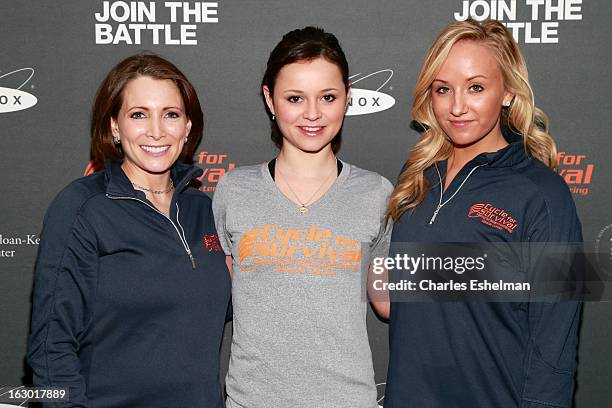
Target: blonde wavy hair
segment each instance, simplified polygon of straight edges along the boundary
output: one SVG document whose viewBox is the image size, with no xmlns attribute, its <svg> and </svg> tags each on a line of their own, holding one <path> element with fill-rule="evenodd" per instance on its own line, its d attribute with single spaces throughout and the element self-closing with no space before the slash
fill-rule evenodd
<svg viewBox="0 0 612 408">
<path fill-rule="evenodd" d="M 554 170 L 556 166 L 556 145 L 548 133 L 548 119 L 544 112 L 535 106 L 533 91 L 529 83 L 526 62 L 511 33 L 499 21 L 489 20 L 478 22 L 472 19 L 448 25 L 437 37 L 427 54 L 417 80 L 411 115 L 416 123 L 423 129 L 420 139 L 409 153 L 405 168 L 391 196 L 386 213 L 387 217 L 397 221 L 404 212 L 421 204 L 429 187 L 424 171 L 438 161 L 447 159 L 452 155 L 453 145 L 436 120 L 432 105 L 432 84 L 454 44 L 463 40 L 474 41 L 490 48 L 501 70 L 505 88 L 514 95 L 510 107 L 500 107 L 501 121 L 513 131 L 521 135 L 527 153 L 541 161 Z"/>
</svg>

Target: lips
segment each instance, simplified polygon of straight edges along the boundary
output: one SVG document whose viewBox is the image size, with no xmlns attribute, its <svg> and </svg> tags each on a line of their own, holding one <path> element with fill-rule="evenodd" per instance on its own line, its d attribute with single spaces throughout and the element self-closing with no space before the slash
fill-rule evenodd
<svg viewBox="0 0 612 408">
<path fill-rule="evenodd" d="M 451 120 L 448 122 L 452 125 L 451 126 L 458 128 L 463 128 L 469 125 L 474 121 L 472 120 Z"/>
<path fill-rule="evenodd" d="M 309 136 L 316 136 L 322 133 L 324 128 L 324 126 L 298 126 L 301 132 Z"/>
<path fill-rule="evenodd" d="M 170 145 L 156 146 L 144 145 L 140 145 L 140 148 L 146 152 L 152 154 L 162 154 L 166 152 L 170 147 Z"/>
</svg>

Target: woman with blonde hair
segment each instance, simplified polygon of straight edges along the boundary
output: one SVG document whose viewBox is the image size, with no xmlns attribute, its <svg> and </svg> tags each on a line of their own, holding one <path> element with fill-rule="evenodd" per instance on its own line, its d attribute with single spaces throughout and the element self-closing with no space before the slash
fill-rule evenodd
<svg viewBox="0 0 612 408">
<path fill-rule="evenodd" d="M 548 119 L 535 105 L 524 58 L 510 32 L 499 21 L 467 21 L 450 24 L 440 33 L 427 54 L 416 84 L 412 113 L 414 120 L 422 130 L 421 138 L 412 149 L 390 200 L 387 215 L 395 221 L 392 237 L 392 243 L 534 243 L 576 243 L 582 241 L 581 226 L 568 188 L 555 171 L 556 147 L 547 130 Z M 390 359 L 384 407 L 570 407 L 572 402 L 580 302 L 468 302 L 404 303 L 393 300 L 390 308 L 380 307 L 379 312 L 390 317 Z"/>
</svg>

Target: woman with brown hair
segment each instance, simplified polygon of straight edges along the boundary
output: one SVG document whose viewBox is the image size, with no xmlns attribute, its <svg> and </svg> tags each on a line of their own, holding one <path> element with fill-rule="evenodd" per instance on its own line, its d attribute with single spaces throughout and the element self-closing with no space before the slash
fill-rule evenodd
<svg viewBox="0 0 612 408">
<path fill-rule="evenodd" d="M 386 214 L 395 221 L 391 243 L 431 243 L 504 243 L 548 247 L 582 242 L 581 228 L 571 195 L 563 180 L 555 172 L 556 145 L 548 133 L 546 116 L 535 105 L 524 58 L 510 32 L 499 21 L 468 21 L 450 24 L 440 33 L 428 52 L 416 84 L 412 116 L 422 130 L 421 138 L 412 149 L 391 198 Z M 519 407 L 523 408 L 570 407 L 572 401 L 580 302 L 458 302 L 412 303 L 392 301 L 390 311 L 390 359 L 384 407 Z M 539 253 L 531 253 L 529 258 L 521 259 L 522 265 L 537 265 Z M 380 306 L 379 311 L 388 316 L 390 310 Z"/>
<path fill-rule="evenodd" d="M 180 70 L 167 60 L 153 54 L 140 54 L 125 59 L 111 70 L 98 89 L 92 116 L 92 154 L 94 160 L 105 161 L 104 171 L 76 180 L 57 195 L 46 214 L 35 271 L 31 332 L 28 342 L 28 359 L 36 386 L 66 388 L 69 394 L 69 402 L 57 402 L 61 407 L 223 407 L 219 380 L 219 351 L 229 299 L 230 281 L 214 226 L 210 198 L 189 185 L 202 171 L 191 166 L 193 153 L 203 134 L 203 116 L 195 89 Z"/>
<path fill-rule="evenodd" d="M 348 63 L 336 36 L 314 26 L 288 32 L 270 53 L 262 84 L 262 92 L 271 119 L 272 139 L 279 148 L 278 156 L 266 163 L 234 169 L 221 180 L 215 193 L 213 207 L 221 244 L 233 269 L 232 282 L 234 326 L 229 367 L 226 382 L 228 408 L 290 408 L 332 407 L 377 408 L 373 367 L 366 327 L 366 310 L 362 267 L 372 253 L 385 252 L 388 241 L 376 241 L 392 185 L 384 177 L 340 160 L 336 157 L 349 93 Z"/>
</svg>

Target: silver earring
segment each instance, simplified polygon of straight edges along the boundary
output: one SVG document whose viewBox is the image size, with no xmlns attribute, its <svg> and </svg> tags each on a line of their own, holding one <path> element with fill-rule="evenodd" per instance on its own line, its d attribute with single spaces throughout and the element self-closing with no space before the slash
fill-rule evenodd
<svg viewBox="0 0 612 408">
<path fill-rule="evenodd" d="M 188 139 L 188 137 L 185 137 L 184 139 L 184 143 L 187 143 Z"/>
<path fill-rule="evenodd" d="M 120 139 L 118 135 L 113 135 L 113 141 L 115 145 L 121 144 L 120 143 Z"/>
<path fill-rule="evenodd" d="M 510 105 L 510 101 L 505 101 L 503 104 L 504 107 L 509 107 Z"/>
<path fill-rule="evenodd" d="M 275 118 L 275 114 L 272 114 L 272 121 L 275 121 L 276 117 Z"/>
</svg>

